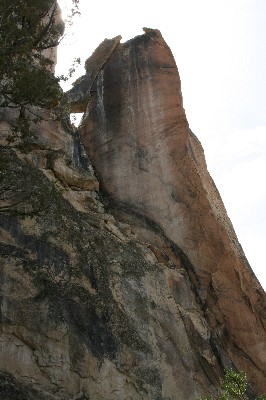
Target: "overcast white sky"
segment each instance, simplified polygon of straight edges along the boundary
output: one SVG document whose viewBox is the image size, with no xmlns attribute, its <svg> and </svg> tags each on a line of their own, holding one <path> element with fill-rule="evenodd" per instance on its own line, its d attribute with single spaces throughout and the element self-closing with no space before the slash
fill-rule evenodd
<svg viewBox="0 0 266 400">
<path fill-rule="evenodd" d="M 266 246 L 266 54 L 266 0 L 167 0 L 163 1 L 147 0 L 128 2 L 124 0 L 102 0 L 97 2 L 89 0 L 80 0 L 81 16 L 74 21 L 72 33 L 59 47 L 57 73 L 66 73 L 74 57 L 81 57 L 82 65 L 102 40 L 122 34 L 123 42 L 142 33 L 142 26 L 159 29 L 172 51 L 180 74 L 185 111 L 191 128 L 200 140 L 204 148 L 209 171 L 219 190 L 240 242 L 251 265 L 262 285 L 266 290 L 266 280 L 264 246 Z M 60 0 L 61 5 L 68 4 L 71 0 Z M 75 77 L 85 73 L 81 68 Z"/>
</svg>

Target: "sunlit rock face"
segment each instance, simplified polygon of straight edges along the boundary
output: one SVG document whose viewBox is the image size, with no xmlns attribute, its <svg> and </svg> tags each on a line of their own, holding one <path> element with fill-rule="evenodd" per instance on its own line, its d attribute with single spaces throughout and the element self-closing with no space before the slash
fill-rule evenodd
<svg viewBox="0 0 266 400">
<path fill-rule="evenodd" d="M 199 141 L 191 131 L 183 108 L 179 76 L 173 56 L 159 31 L 146 29 L 144 34 L 118 46 L 96 79 L 80 131 L 85 146 L 94 166 L 109 205 L 115 214 L 132 225 L 139 237 L 164 253 L 164 259 L 175 268 L 180 268 L 180 253 L 183 258 L 181 265 L 185 268 L 204 315 L 215 336 L 237 368 L 246 371 L 254 388 L 266 392 L 266 368 L 265 295 L 247 262 L 217 190 L 207 170 L 203 150 Z"/>
</svg>

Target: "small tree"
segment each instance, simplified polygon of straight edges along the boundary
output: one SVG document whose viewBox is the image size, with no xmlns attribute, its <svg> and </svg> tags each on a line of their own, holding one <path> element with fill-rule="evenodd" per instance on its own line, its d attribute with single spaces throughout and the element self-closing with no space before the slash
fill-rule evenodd
<svg viewBox="0 0 266 400">
<path fill-rule="evenodd" d="M 213 396 L 200 400 L 249 400 L 246 394 L 247 386 L 247 378 L 245 372 L 237 372 L 229 368 L 225 368 L 225 378 L 223 382 L 221 387 L 223 392 L 220 397 L 213 397 Z M 257 400 L 266 400 L 266 395 L 257 398 Z"/>
<path fill-rule="evenodd" d="M 62 92 L 59 82 L 65 77 L 55 77 L 52 71 L 53 62 L 47 55 L 47 50 L 56 47 L 62 38 L 64 30 L 64 24 L 59 17 L 59 10 L 56 0 L 0 0 L 0 39 L 1 43 L 0 50 L 0 107 L 16 109 L 19 115 L 13 130 L 20 133 L 22 137 L 29 135 L 31 121 L 38 122 L 42 117 L 36 113 L 36 108 L 42 108 L 48 110 L 52 110 L 59 104 L 62 97 Z M 78 0 L 72 0 L 72 15 L 77 12 Z"/>
</svg>

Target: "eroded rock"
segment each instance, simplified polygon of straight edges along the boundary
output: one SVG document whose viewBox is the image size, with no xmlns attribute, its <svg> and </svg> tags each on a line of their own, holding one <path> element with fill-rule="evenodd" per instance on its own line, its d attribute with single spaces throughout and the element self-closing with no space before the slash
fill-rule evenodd
<svg viewBox="0 0 266 400">
<path fill-rule="evenodd" d="M 97 48 L 90 57 L 86 60 L 85 64 L 86 74 L 79 78 L 73 85 L 74 87 L 65 94 L 65 102 L 69 103 L 70 107 L 70 112 L 75 113 L 85 112 L 88 103 L 92 94 L 92 87 L 94 83 L 97 76 L 119 44 L 122 37 L 120 35 L 112 39 L 105 39 Z"/>
<path fill-rule="evenodd" d="M 87 74 L 96 81 L 83 91 L 73 88 L 73 104 L 86 110 L 80 131 L 89 157 L 85 154 L 77 132 L 65 132 L 52 118 L 40 126 L 39 135 L 30 153 L 25 154 L 16 146 L 10 147 L 4 142 L 1 148 L 2 186 L 0 201 L 1 254 L 0 399 L 7 400 L 107 400 L 190 400 L 216 393 L 226 365 L 246 371 L 252 387 L 249 391 L 250 398 L 265 391 L 265 329 L 266 325 L 265 294 L 248 266 L 216 188 L 208 174 L 201 145 L 189 128 L 183 108 L 179 76 L 172 54 L 159 31 L 145 28 L 145 34 L 120 45 L 116 40 L 103 42 L 108 46 L 100 48 L 95 66 L 93 58 L 87 64 Z M 100 200 L 96 175 L 100 183 L 100 192 L 109 206 L 107 211 Z M 7 114 L 2 127 L 9 129 L 9 118 Z M 85 95 L 89 88 L 90 100 Z"/>
<path fill-rule="evenodd" d="M 174 264 L 179 263 L 174 258 L 182 253 L 183 260 L 182 265 L 187 271 L 209 324 L 216 336 L 218 341 L 222 343 L 235 366 L 246 371 L 254 388 L 260 392 L 266 392 L 266 344 L 265 321 L 265 294 L 249 266 L 216 188 L 208 173 L 201 144 L 189 127 L 183 107 L 179 75 L 171 52 L 159 31 L 145 28 L 146 33 L 118 46 L 97 78 L 93 87 L 95 94 L 88 107 L 80 129 L 83 141 L 94 166 L 110 207 L 117 216 L 132 225 L 141 239 L 160 248 Z"/>
</svg>

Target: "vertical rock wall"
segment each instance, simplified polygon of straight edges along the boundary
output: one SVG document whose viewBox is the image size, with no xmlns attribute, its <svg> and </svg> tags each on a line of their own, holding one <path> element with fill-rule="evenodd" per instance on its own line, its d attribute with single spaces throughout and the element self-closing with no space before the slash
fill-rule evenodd
<svg viewBox="0 0 266 400">
<path fill-rule="evenodd" d="M 141 238 L 164 253 L 164 257 L 172 262 L 175 267 L 179 267 L 178 255 L 182 254 L 183 262 L 205 315 L 218 340 L 225 346 L 227 353 L 236 367 L 246 371 L 255 389 L 266 392 L 266 371 L 265 294 L 247 263 L 216 187 L 208 173 L 201 144 L 189 128 L 183 107 L 179 75 L 171 52 L 159 31 L 146 29 L 144 34 L 118 46 L 98 76 L 80 129 L 82 138 L 100 181 L 101 188 L 105 193 L 110 207 L 116 215 L 130 223 Z"/>
<path fill-rule="evenodd" d="M 225 367 L 230 366 L 246 371 L 250 382 L 249 397 L 266 392 L 265 365 L 265 295 L 247 263 L 217 191 L 208 173 L 200 143 L 190 130 L 183 110 L 179 76 L 171 52 L 158 31 L 146 29 L 146 34 L 120 45 L 120 37 L 104 41 L 86 63 L 86 75 L 80 78 L 67 96 L 76 111 L 86 111 L 80 131 L 90 159 L 86 154 L 76 131 L 69 126 L 67 132 L 47 113 L 43 122 L 38 126 L 36 139 L 30 151 L 25 153 L 16 143 L 7 144 L 4 134 L 10 132 L 13 117 L 4 112 L 1 116 L 1 155 L 0 230 L 1 236 L 0 313 L 0 400 L 194 400 L 217 392 Z M 99 200 L 104 198 L 110 213 Z"/>
</svg>

